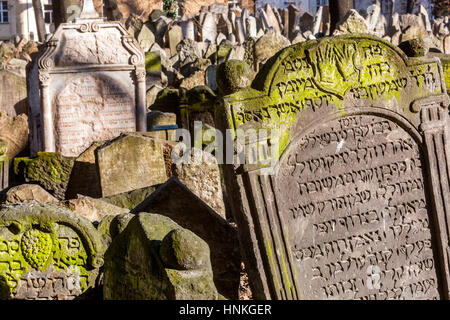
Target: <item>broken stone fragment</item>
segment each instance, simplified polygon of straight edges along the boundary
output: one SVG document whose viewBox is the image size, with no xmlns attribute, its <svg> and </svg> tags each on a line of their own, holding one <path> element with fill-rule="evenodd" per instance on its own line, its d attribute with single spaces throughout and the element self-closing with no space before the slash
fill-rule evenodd
<svg viewBox="0 0 450 320">
<path fill-rule="evenodd" d="M 361 33 L 368 33 L 369 29 L 366 21 L 356 10 L 352 9 L 347 14 L 342 21 L 338 24 L 336 29 L 334 35 L 346 34 Z"/>
<path fill-rule="evenodd" d="M 410 57 L 420 57 L 424 56 L 428 53 L 429 49 L 429 48 L 423 38 L 415 38 L 417 39 L 413 39 L 405 41 L 399 44 L 399 48 L 404 52 Z"/>
<path fill-rule="evenodd" d="M 173 165 L 172 171 L 174 176 L 176 177 L 194 193 L 223 218 L 226 219 L 221 180 L 220 170 L 216 158 L 211 154 L 200 149 L 192 148 L 191 153 L 186 159 L 188 161 L 181 161 Z"/>
<path fill-rule="evenodd" d="M 73 199 L 60 202 L 58 205 L 64 207 L 73 211 L 77 213 L 92 222 L 100 222 L 105 216 L 112 215 L 116 215 L 126 213 L 130 211 L 124 208 L 118 207 L 100 199 L 96 199 L 89 197 L 85 196 L 81 196 L 77 199 Z"/>
<path fill-rule="evenodd" d="M 5 199 L 4 203 L 8 205 L 12 204 L 23 203 L 34 201 L 41 203 L 54 203 L 59 201 L 40 186 L 35 184 L 25 184 L 17 186 L 11 188 L 6 192 Z"/>
</svg>

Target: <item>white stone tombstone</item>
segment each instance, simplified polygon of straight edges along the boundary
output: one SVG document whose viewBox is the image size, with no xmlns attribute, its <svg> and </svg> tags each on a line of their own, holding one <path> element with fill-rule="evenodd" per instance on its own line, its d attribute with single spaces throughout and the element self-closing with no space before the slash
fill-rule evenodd
<svg viewBox="0 0 450 320">
<path fill-rule="evenodd" d="M 214 14 L 208 12 L 205 17 L 202 27 L 202 41 L 205 42 L 211 42 L 211 43 L 215 42 L 215 40 L 217 36 L 217 26 L 215 16 Z"/>
<path fill-rule="evenodd" d="M 246 24 L 247 38 L 254 37 L 258 36 L 257 35 L 257 25 L 256 18 L 251 16 L 249 16 L 246 20 Z"/>
<path fill-rule="evenodd" d="M 31 108 L 31 116 L 41 122 L 35 127 L 43 131 L 32 134 L 36 139 L 31 151 L 61 152 L 64 156 L 77 156 L 95 141 L 111 139 L 125 132 L 146 131 L 146 103 L 144 54 L 136 41 L 119 22 L 104 22 L 95 11 L 92 0 L 85 0 L 80 17 L 73 23 L 62 23 L 47 43 L 37 62 L 37 67 L 29 76 L 39 77 L 39 88 L 30 88 L 30 92 L 39 92 L 39 102 Z M 37 87 L 34 80 L 31 85 Z"/>
</svg>

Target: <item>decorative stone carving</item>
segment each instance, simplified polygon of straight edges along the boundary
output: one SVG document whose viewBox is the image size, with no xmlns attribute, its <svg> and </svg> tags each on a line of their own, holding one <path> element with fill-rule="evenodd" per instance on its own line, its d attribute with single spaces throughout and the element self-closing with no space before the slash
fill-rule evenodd
<svg viewBox="0 0 450 320">
<path fill-rule="evenodd" d="M 32 151 L 61 152 L 66 156 L 77 156 L 95 141 L 111 139 L 125 132 L 146 131 L 145 77 L 144 54 L 137 43 L 119 22 L 104 22 L 95 11 L 87 11 L 94 7 L 87 3 L 75 23 L 62 23 L 48 42 L 37 63 L 40 90 L 33 89 L 36 84 L 31 80 L 31 92 L 39 92 L 40 104 L 32 105 L 31 111 L 33 120 L 40 116 L 40 124 L 33 123 L 33 130 L 43 129 L 42 136 L 37 132 L 32 132 L 33 140 Z"/>
<path fill-rule="evenodd" d="M 266 149 L 266 160 L 281 154 L 279 161 L 269 169 L 263 161 L 252 164 L 225 166 L 225 175 L 247 260 L 246 264 L 254 298 L 260 299 L 449 299 L 449 261 L 448 222 L 449 208 L 448 138 L 449 106 L 440 60 L 433 58 L 409 59 L 397 48 L 378 38 L 359 36 L 342 36 L 297 44 L 280 52 L 267 63 L 253 82 L 253 87 L 223 98 L 223 110 L 217 113 L 216 122 L 224 129 L 280 129 L 278 148 Z M 246 142 L 245 151 L 254 151 L 254 142 Z M 268 140 L 267 145 L 276 146 L 276 141 Z"/>
</svg>

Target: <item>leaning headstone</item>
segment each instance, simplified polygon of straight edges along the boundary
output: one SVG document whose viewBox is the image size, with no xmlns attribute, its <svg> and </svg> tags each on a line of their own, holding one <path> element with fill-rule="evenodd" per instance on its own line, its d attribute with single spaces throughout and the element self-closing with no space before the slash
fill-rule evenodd
<svg viewBox="0 0 450 320">
<path fill-rule="evenodd" d="M 256 37 L 257 33 L 257 29 L 256 18 L 255 18 L 251 16 L 245 20 L 246 26 L 247 38 L 252 38 Z"/>
<path fill-rule="evenodd" d="M 448 245 L 449 213 L 448 198 L 450 176 L 448 169 L 450 142 L 444 138 L 449 132 L 449 103 L 439 59 L 408 58 L 397 48 L 376 37 L 356 35 L 327 38 L 298 44 L 285 49 L 272 58 L 252 83 L 252 90 L 247 89 L 223 98 L 223 112 L 217 112 L 216 123 L 242 136 L 236 140 L 236 155 L 256 153 L 256 161 L 226 165 L 224 169 L 227 189 L 246 255 L 245 263 L 255 299 L 448 299 L 449 267 Z M 259 129 L 266 129 L 254 139 L 249 139 Z"/>
<path fill-rule="evenodd" d="M 167 178 L 164 161 L 162 146 L 159 141 L 141 134 L 124 134 L 117 138 L 96 149 L 95 153 L 96 159 L 96 164 L 100 181 L 101 191 L 103 197 L 109 196 L 165 182 Z"/>
<path fill-rule="evenodd" d="M 288 39 L 291 40 L 293 39 L 293 34 L 300 12 L 300 10 L 295 6 L 291 4 L 288 6 L 289 22 L 289 34 Z M 305 31 L 307 30 L 303 30 L 301 31 Z"/>
<path fill-rule="evenodd" d="M 0 114 L 0 138 L 6 142 L 7 146 L 7 150 L 6 154 L 11 161 L 19 154 L 24 151 L 28 143 L 29 135 L 29 130 L 28 117 L 24 114 L 19 115 L 15 117 L 11 117 L 6 114 L 3 110 Z"/>
<path fill-rule="evenodd" d="M 168 31 L 168 43 L 170 50 L 170 52 L 172 56 L 176 54 L 177 53 L 177 49 L 176 48 L 178 44 L 179 43 L 180 43 L 183 37 L 182 36 L 182 30 L 180 26 L 176 25 L 177 26 L 172 26 Z"/>
<path fill-rule="evenodd" d="M 155 37 L 153 33 L 150 29 L 147 24 L 144 24 L 138 33 L 137 38 L 137 42 L 138 40 L 139 44 L 143 50 L 145 52 L 149 51 L 151 47 L 155 42 Z"/>
<path fill-rule="evenodd" d="M 181 21 L 181 25 L 183 38 L 193 40 L 195 40 L 195 26 L 192 19 L 186 19 Z"/>
<path fill-rule="evenodd" d="M 214 282 L 220 294 L 229 299 L 237 299 L 239 284 L 239 277 L 241 260 L 237 230 L 221 217 L 190 190 L 173 176 L 132 211 L 133 213 L 144 212 L 155 213 L 166 216 L 174 221 L 182 227 L 191 231 L 206 242 L 209 246 L 211 251 L 211 262 L 214 275 Z"/>
<path fill-rule="evenodd" d="M 265 7 L 265 11 L 269 28 L 271 27 L 275 29 L 278 33 L 281 33 L 281 30 L 276 16 L 270 5 L 271 4 L 266 4 Z"/>
<path fill-rule="evenodd" d="M 95 288 L 100 267 L 103 263 L 103 250 L 98 234 L 92 223 L 73 212 L 55 205 L 33 203 L 3 207 L 0 211 L 0 269 L 0 299 L 41 300 L 69 300 L 84 297 L 89 289 Z"/>
<path fill-rule="evenodd" d="M 271 57 L 280 50 L 290 45 L 290 41 L 284 37 L 279 33 L 273 30 L 269 30 L 265 35 L 258 39 L 255 45 L 255 53 L 256 63 L 257 63 Z"/>
<path fill-rule="evenodd" d="M 59 152 L 66 156 L 77 156 L 93 142 L 116 137 L 123 132 L 146 131 L 145 86 L 144 56 L 136 41 L 125 29 L 120 22 L 110 21 L 104 22 L 96 12 L 83 11 L 75 23 L 61 24 L 47 43 L 34 68 L 38 69 L 38 81 L 30 81 L 30 92 L 35 92 L 38 85 L 40 100 L 35 104 L 31 104 L 31 118 L 38 119 L 41 114 L 42 123 L 31 129 L 42 127 L 42 136 L 38 135 L 38 151 Z"/>
</svg>

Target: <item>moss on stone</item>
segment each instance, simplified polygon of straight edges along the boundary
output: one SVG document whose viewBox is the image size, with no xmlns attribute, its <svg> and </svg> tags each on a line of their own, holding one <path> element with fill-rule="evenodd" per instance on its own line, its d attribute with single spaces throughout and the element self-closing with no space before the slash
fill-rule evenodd
<svg viewBox="0 0 450 320">
<path fill-rule="evenodd" d="M 219 65 L 217 73 L 217 83 L 219 91 L 222 95 L 228 95 L 233 93 L 250 85 L 253 79 L 253 72 L 249 65 L 246 62 L 238 60 L 230 60 L 226 62 Z"/>
<path fill-rule="evenodd" d="M 65 194 L 72 170 L 75 162 L 75 158 L 69 157 L 65 157 L 58 153 L 39 152 L 35 158 L 30 158 L 26 157 L 22 158 L 16 158 L 14 161 L 14 173 L 24 179 L 25 182 L 30 183 L 36 183 L 59 199 L 65 199 Z"/>
</svg>

